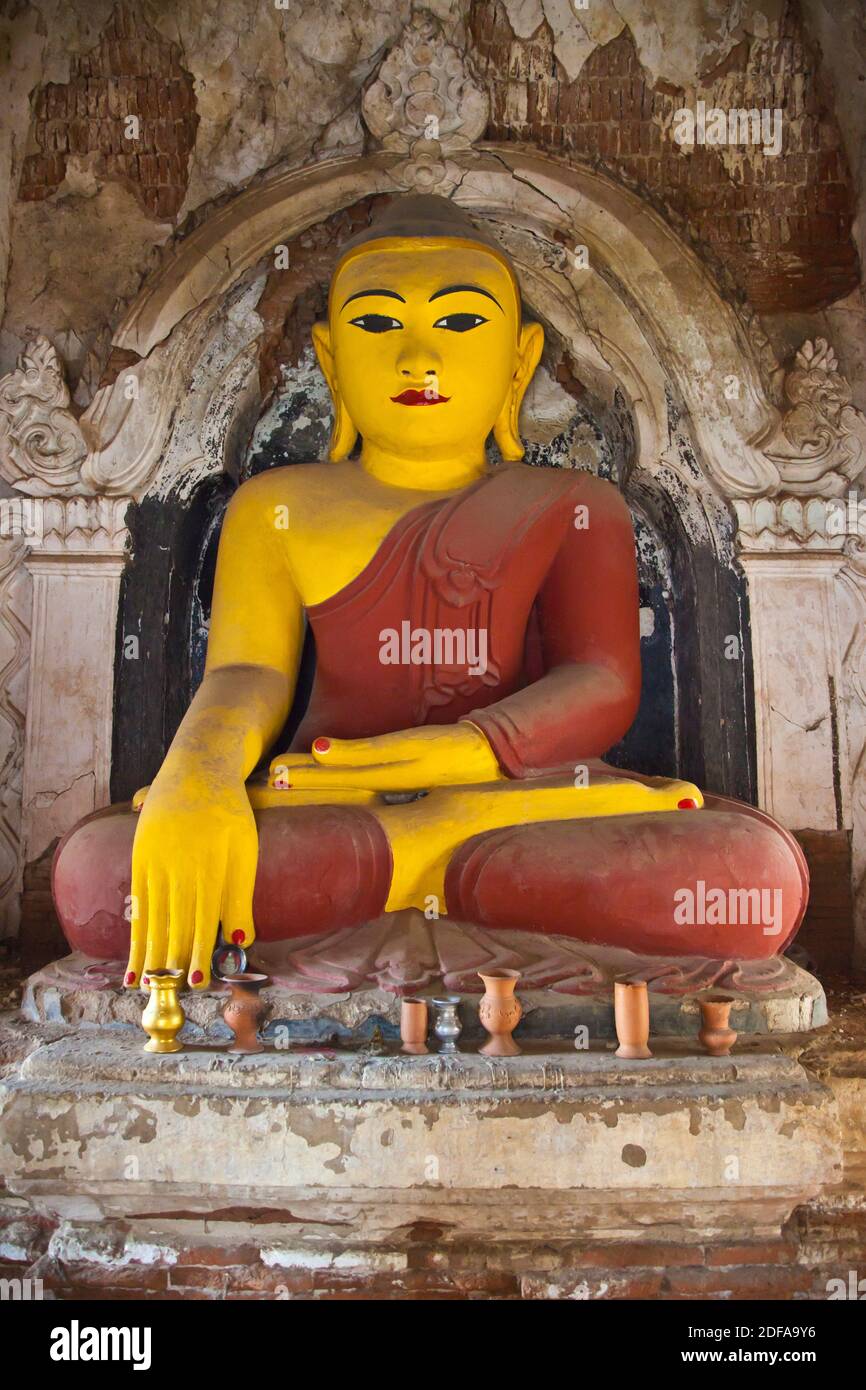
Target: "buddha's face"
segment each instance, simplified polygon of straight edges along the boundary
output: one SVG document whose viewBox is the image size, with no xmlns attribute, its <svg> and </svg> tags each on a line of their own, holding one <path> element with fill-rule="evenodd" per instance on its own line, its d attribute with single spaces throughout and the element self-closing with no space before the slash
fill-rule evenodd
<svg viewBox="0 0 866 1390">
<path fill-rule="evenodd" d="M 481 245 L 454 239 L 393 238 L 372 243 L 338 269 L 331 289 L 328 325 L 315 325 L 314 338 L 319 358 L 335 397 L 364 441 L 403 458 L 476 453 L 498 422 L 507 435 L 510 420 L 516 430 L 516 410 L 541 351 L 541 331 L 538 325 L 522 326 L 515 282 L 504 264 Z M 518 458 L 522 450 L 517 442 L 505 454 Z"/>
</svg>

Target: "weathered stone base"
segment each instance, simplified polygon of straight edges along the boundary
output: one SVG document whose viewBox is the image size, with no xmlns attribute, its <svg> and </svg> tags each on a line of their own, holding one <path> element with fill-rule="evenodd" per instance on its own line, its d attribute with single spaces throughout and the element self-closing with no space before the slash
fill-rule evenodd
<svg viewBox="0 0 866 1390">
<path fill-rule="evenodd" d="M 0 1015 L 0 1134 L 15 1141 L 0 1160 L 0 1277 L 41 1279 L 46 1297 L 206 1299 L 552 1299 L 827 1299 L 866 1277 L 866 995 L 847 983 L 829 989 L 831 1024 L 817 1032 L 742 1038 L 727 1062 L 711 1063 L 687 1040 L 654 1039 L 655 1063 L 623 1066 L 602 1046 L 588 1055 L 550 1047 L 495 1068 L 467 1051 L 468 1084 L 449 1089 L 438 1057 L 398 1059 L 418 1085 L 394 1088 L 394 1058 L 347 1052 L 334 1057 L 297 1052 L 247 1060 L 230 1058 L 213 1044 L 164 1061 L 139 1054 L 141 1034 L 116 1028 L 75 1036 L 66 1024 L 32 1025 L 11 1014 Z M 316 1127 L 340 1112 L 350 1142 L 342 1156 L 307 1128 L 307 1178 L 316 1164 L 327 1176 L 301 1189 L 286 1155 L 301 1133 L 290 1117 L 292 1104 Z M 202 1103 L 220 1148 L 209 1150 L 194 1117 L 176 1158 L 163 1139 Z M 557 1191 L 546 1185 L 547 1148 L 534 1175 L 520 1156 L 546 1129 L 551 1124 Z M 447 1148 L 444 1130 L 425 1127 L 438 1106 L 466 1119 Z M 439 1157 L 439 1183 L 409 1171 L 421 1153 Z M 277 1180 L 258 1185 L 265 1156 L 281 1154 Z M 372 1103 L 377 1129 L 350 1126 L 354 1091 L 356 1119 Z M 659 1157 L 673 1142 L 681 1148 L 680 1167 L 669 1170 L 678 1187 Z M 716 1175 L 728 1155 L 739 1158 L 740 1182 Z M 647 1153 L 640 1167 L 622 1160 L 626 1143 Z M 763 1160 L 757 1185 L 743 1165 L 758 1153 Z M 389 1097 L 395 1102 L 390 1126 L 382 1116 Z M 788 1154 L 808 1167 L 783 1169 Z M 505 1166 L 491 1181 L 490 1162 Z"/>
<path fill-rule="evenodd" d="M 760 1226 L 777 1229 L 794 1204 L 831 1181 L 840 1156 L 833 1095 L 790 1058 L 758 1052 L 714 1059 L 672 1042 L 647 1062 L 623 1062 L 609 1052 L 543 1051 L 494 1060 L 473 1052 L 420 1055 L 270 1051 L 250 1057 L 202 1047 L 159 1058 L 143 1052 L 141 1036 L 123 1031 L 71 1035 L 31 1053 L 4 1083 L 0 1154 L 10 1191 L 62 1216 L 93 1201 L 106 1216 L 150 1208 L 158 1191 L 161 1209 L 208 1210 L 245 1204 L 344 1203 L 389 1224 L 400 1202 L 436 1210 L 458 1203 L 497 1208 L 500 1190 L 527 1192 L 527 1209 L 502 1211 L 503 1231 L 533 1224 L 532 1197 L 580 1205 L 569 1218 L 574 1231 L 624 1230 L 633 1201 L 645 1209 L 658 1206 L 661 1225 L 673 1219 L 701 1234 L 722 1228 L 730 1202 L 753 1201 Z M 378 1210 L 387 1193 L 387 1216 Z"/>
<path fill-rule="evenodd" d="M 140 1034 L 92 1030 L 45 1043 L 10 1069 L 0 1092 L 0 1162 L 6 1178 L 6 1234 L 0 1259 L 26 1265 L 60 1294 L 153 1292 L 165 1296 L 595 1297 L 690 1296 L 751 1288 L 739 1265 L 745 1243 L 766 1273 L 752 1282 L 764 1296 L 810 1296 L 813 1276 L 787 1257 L 783 1229 L 794 1211 L 840 1180 L 840 1132 L 835 1096 L 792 1058 L 759 1046 L 724 1060 L 701 1056 L 683 1042 L 660 1043 L 649 1062 L 621 1063 L 608 1051 L 542 1050 L 495 1062 L 468 1051 L 456 1057 L 272 1052 L 245 1058 L 205 1047 L 158 1059 L 142 1052 Z"/>
</svg>

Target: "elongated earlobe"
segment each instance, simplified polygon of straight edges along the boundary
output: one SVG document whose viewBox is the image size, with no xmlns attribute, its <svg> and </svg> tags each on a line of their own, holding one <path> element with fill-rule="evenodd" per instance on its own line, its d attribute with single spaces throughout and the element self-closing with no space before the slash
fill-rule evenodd
<svg viewBox="0 0 866 1390">
<path fill-rule="evenodd" d="M 505 461 L 519 461 L 523 458 L 525 451 L 518 431 L 519 401 L 515 404 L 513 391 L 511 393 L 494 425 L 493 434 L 501 455 Z"/>
<path fill-rule="evenodd" d="M 519 435 L 519 414 L 524 395 L 540 359 L 544 342 L 543 330 L 540 324 L 528 323 L 521 328 L 518 350 L 518 362 L 511 388 L 495 423 L 493 433 L 502 458 L 507 461 L 518 461 L 523 458 L 525 450 Z"/>
<path fill-rule="evenodd" d="M 349 416 L 338 393 L 331 392 L 334 410 L 334 420 L 329 447 L 329 460 L 336 462 L 346 458 L 350 455 L 357 439 L 358 433 Z"/>
<path fill-rule="evenodd" d="M 315 323 L 312 329 L 312 337 L 317 359 L 327 382 L 332 401 L 334 418 L 329 447 L 329 460 L 336 462 L 348 457 L 354 446 L 358 433 L 344 405 L 338 388 L 330 337 L 329 326 L 325 323 Z"/>
</svg>

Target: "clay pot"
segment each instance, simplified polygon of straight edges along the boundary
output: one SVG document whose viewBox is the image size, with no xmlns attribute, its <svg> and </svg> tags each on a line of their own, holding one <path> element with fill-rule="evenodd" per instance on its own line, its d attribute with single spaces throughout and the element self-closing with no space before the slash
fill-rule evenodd
<svg viewBox="0 0 866 1390">
<path fill-rule="evenodd" d="M 712 1056 L 728 1056 L 737 1038 L 737 1033 L 729 1025 L 729 1015 L 734 1000 L 730 995 L 716 994 L 699 999 L 701 1014 L 701 1027 L 698 1034 L 699 1039 L 707 1053 Z"/>
<path fill-rule="evenodd" d="M 224 1020 L 234 1034 L 234 1041 L 227 1051 L 234 1053 L 257 1053 L 265 1050 L 257 1037 L 258 1028 L 269 1007 L 260 997 L 260 991 L 270 978 L 266 975 L 251 973 L 239 973 L 225 978 L 225 982 L 229 985 L 231 997 L 223 1012 Z"/>
<path fill-rule="evenodd" d="M 426 1043 L 428 1028 L 428 1006 L 425 1000 L 413 997 L 405 997 L 401 1002 L 400 1032 L 403 1052 L 413 1054 L 423 1054 L 429 1052 Z"/>
<path fill-rule="evenodd" d="M 647 1045 L 649 1033 L 649 1012 L 647 982 L 635 982 L 624 980 L 616 980 L 614 987 L 615 1020 L 617 1036 L 620 1044 L 615 1056 L 626 1059 L 649 1059 L 653 1055 Z"/>
<path fill-rule="evenodd" d="M 146 976 L 148 983 L 149 997 L 142 1016 L 142 1026 L 150 1040 L 143 1046 L 146 1052 L 163 1054 L 181 1051 L 184 1046 L 176 1039 L 186 1018 L 178 999 L 178 990 L 184 978 L 184 971 L 162 969 L 146 971 Z"/>
<path fill-rule="evenodd" d="M 521 1050 L 510 1035 L 522 1016 L 522 1006 L 513 993 L 521 972 L 507 969 L 488 972 L 477 972 L 485 985 L 485 992 L 479 1004 L 479 1020 L 491 1036 L 489 1041 L 479 1048 L 480 1053 L 489 1056 L 520 1056 Z"/>
</svg>

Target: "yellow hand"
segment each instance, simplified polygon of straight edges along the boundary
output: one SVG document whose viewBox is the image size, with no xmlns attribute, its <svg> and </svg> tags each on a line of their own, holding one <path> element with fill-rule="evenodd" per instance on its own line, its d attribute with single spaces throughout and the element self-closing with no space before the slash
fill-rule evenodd
<svg viewBox="0 0 866 1390">
<path fill-rule="evenodd" d="M 303 632 L 302 607 L 285 568 L 273 521 L 273 495 L 256 480 L 240 490 L 228 509 L 220 543 L 206 673 L 154 783 L 136 794 L 134 803 L 140 810 L 133 849 L 131 946 L 126 984 L 137 988 L 147 970 L 167 967 L 186 971 L 193 988 L 209 985 L 211 958 L 221 920 L 226 941 L 246 946 L 254 939 L 252 905 L 259 841 L 244 782 L 284 724 L 291 700 Z"/>
<path fill-rule="evenodd" d="M 247 947 L 254 939 L 252 901 L 258 854 L 258 840 L 254 817 L 243 784 L 215 788 L 205 801 L 190 794 L 189 780 L 160 776 L 148 790 L 136 830 L 132 862 L 132 929 L 126 984 L 137 988 L 149 971 L 165 967 L 187 972 L 189 985 L 203 989 L 210 983 L 210 962 L 221 920 L 224 940 Z"/>
<path fill-rule="evenodd" d="M 471 723 L 411 729 L 364 739 L 344 740 L 323 737 L 316 740 L 310 755 L 283 754 L 270 763 L 270 786 L 302 789 L 357 787 L 385 791 L 418 790 L 438 786 L 485 783 L 504 779 L 504 775 L 484 735 Z"/>
</svg>

